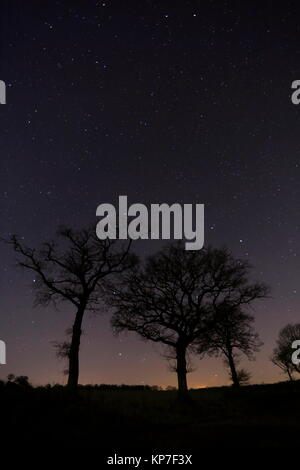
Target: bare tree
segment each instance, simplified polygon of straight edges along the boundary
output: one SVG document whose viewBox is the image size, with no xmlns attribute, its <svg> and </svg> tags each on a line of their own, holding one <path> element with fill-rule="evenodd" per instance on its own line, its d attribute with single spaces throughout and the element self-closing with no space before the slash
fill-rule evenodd
<svg viewBox="0 0 300 470">
<path fill-rule="evenodd" d="M 278 338 L 276 342 L 276 346 L 273 351 L 271 359 L 274 365 L 278 366 L 284 373 L 286 373 L 291 381 L 293 380 L 293 373 L 295 372 L 300 373 L 300 366 L 292 363 L 292 355 L 294 351 L 292 347 L 292 343 L 296 340 L 300 340 L 300 324 L 288 324 L 280 330 Z"/>
<path fill-rule="evenodd" d="M 243 312 L 239 306 L 233 306 L 225 302 L 218 305 L 217 319 L 212 330 L 209 335 L 205 335 L 199 338 L 198 351 L 202 357 L 206 354 L 218 356 L 222 355 L 224 359 L 224 363 L 228 367 L 233 386 L 240 387 L 239 371 L 236 369 L 239 362 L 239 353 L 246 355 L 248 359 L 253 360 L 255 351 L 256 353 L 262 344 L 259 339 L 258 335 L 254 330 L 253 326 L 254 318 L 250 313 Z M 257 286 L 259 296 L 261 297 L 261 287 Z"/>
<path fill-rule="evenodd" d="M 167 247 L 153 256 L 149 257 L 143 268 L 137 269 L 130 273 L 126 273 L 121 283 L 110 292 L 109 303 L 115 308 L 112 320 L 113 329 L 117 332 L 127 330 L 136 332 L 144 339 L 164 344 L 173 349 L 176 360 L 176 367 L 179 396 L 187 397 L 187 352 L 196 341 L 211 330 L 217 319 L 219 310 L 218 306 L 226 302 L 236 307 L 250 304 L 254 299 L 265 297 L 267 289 L 263 284 L 248 284 L 247 277 L 249 266 L 247 262 L 234 259 L 226 249 L 220 250 L 209 248 L 198 251 L 185 251 L 183 244 L 177 243 Z"/>
<path fill-rule="evenodd" d="M 103 282 L 110 276 L 124 272 L 136 262 L 136 257 L 129 253 L 130 242 L 123 246 L 119 246 L 118 242 L 108 240 L 99 240 L 96 235 L 94 226 L 83 230 L 73 230 L 69 228 L 62 228 L 58 230 L 57 235 L 59 243 L 52 241 L 44 243 L 39 250 L 25 246 L 24 242 L 15 235 L 11 237 L 10 242 L 18 256 L 18 265 L 35 273 L 36 279 L 36 293 L 35 304 L 47 305 L 59 302 L 69 302 L 74 308 L 76 313 L 72 329 L 69 347 L 64 343 L 64 350 L 69 361 L 68 376 L 68 388 L 76 391 L 79 375 L 79 352 L 83 318 L 86 311 L 98 309 L 103 292 Z"/>
</svg>

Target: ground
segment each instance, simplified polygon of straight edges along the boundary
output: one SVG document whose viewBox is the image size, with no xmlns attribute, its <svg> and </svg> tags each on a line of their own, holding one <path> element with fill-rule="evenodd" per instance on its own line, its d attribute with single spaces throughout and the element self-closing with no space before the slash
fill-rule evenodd
<svg viewBox="0 0 300 470">
<path fill-rule="evenodd" d="M 150 455 L 154 453 L 171 454 L 193 454 L 196 460 L 204 451 L 212 454 L 216 451 L 235 449 L 267 450 L 272 452 L 279 448 L 297 448 L 300 434 L 300 382 L 244 387 L 237 392 L 229 387 L 195 390 L 190 391 L 191 403 L 178 403 L 176 391 L 163 391 L 124 389 L 113 389 L 86 387 L 80 388 L 78 397 L 71 397 L 61 386 L 34 388 L 18 386 L 12 384 L 0 387 L 0 402 L 1 426 L 5 431 L 5 442 L 22 443 L 28 450 L 33 446 L 53 452 L 57 449 L 63 449 L 72 453 L 79 450 L 91 454 L 97 451 L 98 461 L 104 463 L 109 455 Z"/>
</svg>

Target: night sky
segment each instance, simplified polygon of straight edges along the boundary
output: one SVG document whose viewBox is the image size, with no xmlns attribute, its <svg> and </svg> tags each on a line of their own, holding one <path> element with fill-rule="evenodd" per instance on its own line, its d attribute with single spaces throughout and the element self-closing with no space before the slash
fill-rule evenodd
<svg viewBox="0 0 300 470">
<path fill-rule="evenodd" d="M 284 377 L 269 360 L 279 329 L 287 323 L 300 321 L 300 244 L 299 235 L 300 213 L 300 107 L 291 103 L 291 82 L 300 78 L 300 9 L 296 2 L 273 2 L 169 1 L 53 1 L 1 2 L 0 78 L 7 85 L 7 104 L 0 107 L 1 157 L 0 169 L 1 197 L 1 235 L 17 233 L 34 246 L 53 236 L 61 223 L 81 227 L 95 220 L 96 207 L 103 202 L 117 203 L 118 195 L 127 195 L 130 203 L 205 203 L 205 244 L 229 247 L 235 256 L 247 258 L 254 266 L 253 277 L 272 286 L 272 299 L 255 304 L 256 326 L 264 345 L 255 362 L 242 364 L 253 373 L 252 382 L 276 381 Z M 8 246 L 1 245 L 1 295 L 0 338 L 7 343 L 7 366 L 0 366 L 0 379 L 11 373 L 27 375 L 33 383 L 64 382 L 64 363 L 56 358 L 52 342 L 65 339 L 64 330 L 72 325 L 72 308 L 33 308 L 34 275 L 14 268 L 14 254 Z M 176 385 L 176 377 L 167 367 L 159 346 L 143 342 L 131 333 L 117 338 L 110 333 L 109 314 L 104 310 L 99 315 L 86 315 L 81 350 L 81 383 L 122 383 Z M 196 371 L 189 375 L 189 386 L 219 385 L 229 383 L 221 359 L 194 360 Z M 141 255 L 152 253 L 163 245 L 159 242 L 148 241 L 136 247 Z"/>
</svg>

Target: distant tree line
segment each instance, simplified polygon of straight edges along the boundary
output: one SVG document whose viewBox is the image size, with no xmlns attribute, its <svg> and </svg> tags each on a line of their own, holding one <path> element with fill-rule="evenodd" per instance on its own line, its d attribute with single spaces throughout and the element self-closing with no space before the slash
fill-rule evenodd
<svg viewBox="0 0 300 470">
<path fill-rule="evenodd" d="M 84 385 L 78 385 L 78 388 L 84 390 L 117 391 L 160 391 L 164 389 L 156 385 L 144 385 L 138 384 L 134 385 L 120 384 L 86 384 Z M 13 374 L 9 374 L 6 381 L 0 379 L 0 388 L 4 387 L 10 389 L 33 389 L 32 385 L 29 381 L 29 376 L 16 376 Z M 37 387 L 35 388 L 48 389 L 63 389 L 64 386 L 57 384 L 52 385 L 48 384 L 41 387 Z"/>
</svg>

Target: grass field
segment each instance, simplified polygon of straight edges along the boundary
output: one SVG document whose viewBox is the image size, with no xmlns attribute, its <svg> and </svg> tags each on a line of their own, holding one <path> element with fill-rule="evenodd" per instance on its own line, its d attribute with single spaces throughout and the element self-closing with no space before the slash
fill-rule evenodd
<svg viewBox="0 0 300 470">
<path fill-rule="evenodd" d="M 227 449 L 270 449 L 298 447 L 300 432 L 300 382 L 243 387 L 239 392 L 227 387 L 196 390 L 190 392 L 192 400 L 190 404 L 178 403 L 175 391 L 129 390 L 110 390 L 82 387 L 77 398 L 71 398 L 63 387 L 31 388 L 3 385 L 0 390 L 0 402 L 1 424 L 6 430 L 5 436 L 8 441 L 19 442 L 31 449 L 32 445 L 45 449 L 57 449 L 62 448 L 71 452 L 75 449 L 94 451 L 103 456 L 115 453 L 130 455 L 136 455 L 157 452 L 168 454 L 198 453 L 202 450 Z"/>
</svg>

